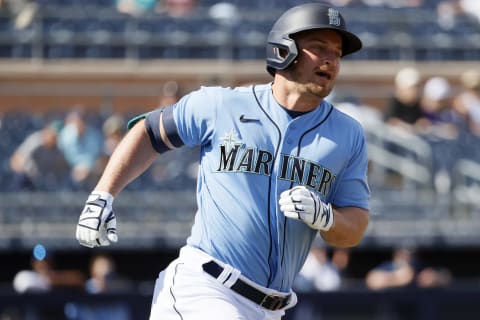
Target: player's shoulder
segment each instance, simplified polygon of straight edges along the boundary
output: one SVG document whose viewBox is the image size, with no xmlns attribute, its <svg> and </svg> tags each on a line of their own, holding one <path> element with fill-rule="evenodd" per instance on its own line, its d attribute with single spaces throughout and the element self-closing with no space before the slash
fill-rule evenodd
<svg viewBox="0 0 480 320">
<path fill-rule="evenodd" d="M 357 118 L 348 113 L 347 113 L 342 110 L 331 104 L 333 108 L 332 112 L 334 117 L 339 121 L 343 122 L 345 126 L 345 128 L 351 128 L 354 130 L 363 131 L 363 127 L 362 125 Z"/>
</svg>

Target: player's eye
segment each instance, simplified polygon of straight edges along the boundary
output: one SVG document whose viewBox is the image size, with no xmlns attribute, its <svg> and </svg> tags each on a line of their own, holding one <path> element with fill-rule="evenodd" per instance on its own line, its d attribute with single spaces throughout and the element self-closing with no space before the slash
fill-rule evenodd
<svg viewBox="0 0 480 320">
<path fill-rule="evenodd" d="M 342 52 L 341 50 L 337 49 L 330 48 L 327 46 L 322 44 L 320 45 L 316 45 L 311 48 L 311 51 L 315 53 L 316 55 L 324 57 L 327 56 L 331 56 L 337 59 L 341 58 Z"/>
</svg>

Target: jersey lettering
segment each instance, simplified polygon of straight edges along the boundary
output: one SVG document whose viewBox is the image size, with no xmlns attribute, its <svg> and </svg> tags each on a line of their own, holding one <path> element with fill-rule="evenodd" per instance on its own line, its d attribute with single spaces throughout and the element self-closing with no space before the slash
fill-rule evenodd
<svg viewBox="0 0 480 320">
<path fill-rule="evenodd" d="M 219 146 L 220 148 L 220 156 L 219 165 L 217 169 L 218 172 L 248 172 L 266 175 L 266 176 L 270 176 L 273 156 L 270 152 L 264 150 L 260 150 L 252 148 L 241 149 L 242 144 L 234 144 L 234 146 L 230 148 L 223 144 Z"/>
<path fill-rule="evenodd" d="M 304 185 L 313 189 L 327 197 L 337 177 L 328 169 L 314 162 L 302 158 L 289 155 L 281 155 L 280 174 L 279 179 L 290 181 L 300 185 Z M 219 145 L 220 151 L 220 157 L 217 172 L 247 172 L 270 176 L 272 171 L 272 166 L 273 154 L 269 151 L 252 148 L 242 148 L 243 144 L 234 144 L 233 146 Z"/>
<path fill-rule="evenodd" d="M 261 173 L 265 175 L 270 176 L 270 168 L 269 164 L 271 163 L 273 159 L 273 155 L 269 152 L 264 150 L 259 150 L 257 159 L 255 167 L 255 173 L 259 174 Z"/>
<path fill-rule="evenodd" d="M 231 148 L 229 148 L 228 155 L 227 154 L 227 149 L 225 145 L 220 145 L 220 162 L 217 171 L 233 171 L 234 166 L 239 147 L 242 145 L 240 144 L 236 144 Z"/>
<path fill-rule="evenodd" d="M 279 178 L 285 180 L 294 182 L 300 185 L 304 185 L 316 190 L 323 195 L 327 197 L 336 179 L 336 176 L 329 169 L 325 168 L 318 164 L 308 160 L 288 155 L 282 155 L 282 160 Z"/>
<path fill-rule="evenodd" d="M 336 180 L 336 176 L 332 174 L 329 170 L 323 170 L 323 174 L 319 185 L 317 189 L 317 191 L 321 193 L 322 194 L 327 194 L 330 190 L 332 185 L 335 181 Z"/>
<path fill-rule="evenodd" d="M 248 148 L 250 149 L 246 149 L 242 156 L 236 169 L 236 171 L 239 171 L 252 172 L 252 168 L 253 156 L 254 149 L 252 149 Z"/>
</svg>

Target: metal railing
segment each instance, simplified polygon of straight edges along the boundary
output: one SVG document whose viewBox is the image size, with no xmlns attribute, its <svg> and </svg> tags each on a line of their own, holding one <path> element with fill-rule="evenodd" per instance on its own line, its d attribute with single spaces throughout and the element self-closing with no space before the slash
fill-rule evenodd
<svg viewBox="0 0 480 320">
<path fill-rule="evenodd" d="M 436 198 L 430 194 L 423 194 L 416 192 L 408 194 L 375 192 L 372 198 L 372 218 L 362 245 L 375 247 L 392 245 L 403 239 L 411 239 L 421 245 L 434 246 L 439 243 L 457 245 L 480 245 L 480 218 L 475 215 L 446 215 L 440 213 L 446 208 L 438 208 L 435 204 Z M 36 244 L 41 243 L 53 249 L 80 249 L 74 235 L 77 221 L 87 195 L 83 193 L 0 193 L 0 250 L 21 249 L 30 249 Z M 196 206 L 194 191 L 184 192 L 124 192 L 115 199 L 114 209 L 118 220 L 119 243 L 114 246 L 120 249 L 144 248 L 175 249 L 184 244 L 193 223 Z M 389 210 L 395 210 L 397 214 L 392 214 Z"/>
<path fill-rule="evenodd" d="M 32 192 L 22 192 L 20 193 L 0 193 L 0 249 L 16 247 L 25 248 L 30 248 L 39 242 L 53 248 L 60 247 L 79 247 L 74 237 L 77 220 L 88 194 L 72 192 L 54 193 Z M 120 240 L 119 247 L 126 248 L 158 247 L 171 248 L 178 247 L 185 242 L 191 228 L 196 207 L 195 192 L 149 192 L 124 192 L 116 199 L 114 209 L 116 213 L 118 222 L 118 231 Z"/>
<path fill-rule="evenodd" d="M 431 174 L 433 162 L 432 157 L 432 151 L 430 145 L 417 135 L 387 124 L 383 122 L 379 122 L 374 125 L 369 125 L 364 127 L 367 137 L 369 158 L 372 164 L 380 169 L 376 171 L 377 178 L 383 178 L 386 170 L 394 171 L 423 188 L 431 188 L 432 178 Z"/>
</svg>

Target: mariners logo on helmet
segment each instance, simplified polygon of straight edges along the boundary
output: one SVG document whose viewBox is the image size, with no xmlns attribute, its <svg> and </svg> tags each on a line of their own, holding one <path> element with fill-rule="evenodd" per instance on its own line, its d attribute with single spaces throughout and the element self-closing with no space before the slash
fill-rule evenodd
<svg viewBox="0 0 480 320">
<path fill-rule="evenodd" d="M 329 24 L 332 25 L 337 26 L 337 27 L 341 25 L 341 19 L 338 10 L 331 8 L 328 9 Z"/>
<path fill-rule="evenodd" d="M 270 74 L 274 76 L 276 70 L 280 70 L 285 69 L 294 61 L 298 54 L 298 50 L 294 41 L 292 35 L 300 32 L 315 29 L 329 29 L 338 32 L 342 38 L 342 56 L 353 53 L 361 49 L 362 43 L 360 39 L 354 34 L 347 30 L 346 23 L 340 12 L 336 9 L 324 3 L 307 3 L 291 8 L 278 18 L 271 30 L 268 36 L 267 43 L 267 69 Z"/>
</svg>

